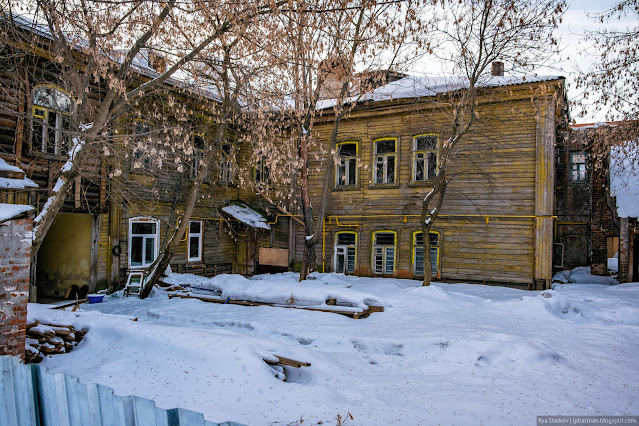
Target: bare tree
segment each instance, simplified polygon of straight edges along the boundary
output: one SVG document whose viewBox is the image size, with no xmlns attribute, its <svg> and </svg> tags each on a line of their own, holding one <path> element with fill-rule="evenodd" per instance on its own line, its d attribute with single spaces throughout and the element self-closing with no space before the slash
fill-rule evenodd
<svg viewBox="0 0 639 426">
<path fill-rule="evenodd" d="M 581 116 L 588 114 L 605 113 L 605 118 L 613 124 L 590 130 L 588 147 L 592 160 L 593 167 L 598 171 L 608 167 L 606 163 L 612 146 L 619 146 L 635 163 L 639 162 L 639 155 L 635 150 L 629 149 L 624 142 L 639 139 L 639 24 L 639 2 L 635 0 L 624 0 L 616 3 L 605 11 L 591 15 L 591 18 L 603 24 L 612 24 L 613 28 L 585 33 L 585 40 L 591 42 L 598 55 L 598 61 L 586 72 L 577 78 L 577 88 L 583 89 L 582 98 L 578 103 L 581 108 Z M 623 18 L 628 18 L 628 24 L 623 27 Z"/>
<path fill-rule="evenodd" d="M 366 69 L 378 69 L 383 52 L 386 67 L 392 67 L 398 59 L 400 49 L 416 21 L 415 4 L 408 2 L 394 2 L 370 0 L 360 1 L 297 1 L 281 15 L 281 37 L 271 49 L 279 62 L 281 80 L 279 86 L 285 119 L 291 145 L 289 151 L 292 159 L 284 169 L 284 173 L 291 173 L 286 177 L 294 182 L 294 196 L 298 196 L 304 222 L 305 241 L 300 281 L 304 280 L 316 264 L 316 247 L 325 218 L 329 191 L 334 180 L 333 172 L 337 158 L 335 150 L 340 122 L 357 102 L 358 96 L 367 91 L 366 81 L 357 77 L 365 74 Z M 309 156 L 315 149 L 322 153 L 326 167 L 319 207 L 312 207 L 309 180 Z M 314 133 L 314 126 L 319 117 L 327 113 L 333 113 L 329 151 L 323 150 Z M 383 73 L 377 73 L 379 80 Z"/>
<path fill-rule="evenodd" d="M 48 231 L 62 208 L 65 198 L 84 164 L 96 160 L 92 154 L 110 152 L 112 138 L 105 138 L 115 130 L 118 117 L 136 108 L 148 97 L 184 83 L 179 74 L 187 65 L 210 53 L 211 46 L 237 27 L 242 27 L 259 15 L 277 7 L 277 3 L 241 3 L 230 1 L 195 1 L 186 3 L 136 0 L 113 7 L 112 2 L 99 0 L 79 1 L 36 1 L 32 11 L 27 10 L 27 17 L 44 37 L 42 44 L 52 59 L 59 65 L 60 77 L 76 104 L 70 115 L 72 143 L 67 162 L 61 170 L 58 180 L 41 212 L 36 219 L 32 256 L 36 255 Z M 107 142 L 106 149 L 94 150 L 84 148 Z M 96 84 L 98 89 L 99 102 L 91 102 L 91 97 L 96 96 Z M 153 69 L 150 65 L 156 58 L 161 64 Z M 146 58 L 147 63 L 141 63 L 140 57 Z"/>
<path fill-rule="evenodd" d="M 567 4 L 562 0 L 483 0 L 479 1 L 445 1 L 442 16 L 434 16 L 434 31 L 426 36 L 432 38 L 433 52 L 454 77 L 450 77 L 451 89 L 436 100 L 444 100 L 449 105 L 450 134 L 441 147 L 432 188 L 424 197 L 422 202 L 421 221 L 425 261 L 423 286 L 431 285 L 432 267 L 426 257 L 430 252 L 429 233 L 441 210 L 449 184 L 455 177 L 451 167 L 459 158 L 458 147 L 479 120 L 479 96 L 491 77 L 487 75 L 494 60 L 509 64 L 515 70 L 529 70 L 547 59 L 557 44 L 551 36 Z"/>
</svg>

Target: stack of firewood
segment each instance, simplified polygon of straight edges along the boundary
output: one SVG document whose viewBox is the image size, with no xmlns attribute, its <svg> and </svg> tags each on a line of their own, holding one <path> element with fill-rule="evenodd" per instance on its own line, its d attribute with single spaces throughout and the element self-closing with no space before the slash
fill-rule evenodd
<svg viewBox="0 0 639 426">
<path fill-rule="evenodd" d="M 37 320 L 27 324 L 26 340 L 25 345 L 25 363 L 37 363 L 42 362 L 43 356 L 70 352 L 84 337 L 87 331 L 86 329 L 76 330 L 72 325 L 47 324 L 41 323 Z"/>
</svg>

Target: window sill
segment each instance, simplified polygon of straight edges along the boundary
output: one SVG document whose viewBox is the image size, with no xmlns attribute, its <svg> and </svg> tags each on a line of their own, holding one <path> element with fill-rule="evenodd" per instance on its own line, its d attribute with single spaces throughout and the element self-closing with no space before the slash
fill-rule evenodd
<svg viewBox="0 0 639 426">
<path fill-rule="evenodd" d="M 361 190 L 361 186 L 359 185 L 350 185 L 346 186 L 340 186 L 331 188 L 331 191 L 335 192 L 352 191 L 357 191 Z"/>
<path fill-rule="evenodd" d="M 31 150 L 30 153 L 33 157 L 54 160 L 63 162 L 67 160 L 68 156 L 66 153 L 65 155 L 57 154 L 46 153 L 39 151 Z"/>
<path fill-rule="evenodd" d="M 412 182 L 408 184 L 408 187 L 414 188 L 433 187 L 434 187 L 434 180 L 428 180 L 430 181 L 418 182 Z"/>
<path fill-rule="evenodd" d="M 397 183 L 393 183 L 391 184 L 369 184 L 368 187 L 370 189 L 386 189 L 399 188 L 401 184 Z"/>
</svg>

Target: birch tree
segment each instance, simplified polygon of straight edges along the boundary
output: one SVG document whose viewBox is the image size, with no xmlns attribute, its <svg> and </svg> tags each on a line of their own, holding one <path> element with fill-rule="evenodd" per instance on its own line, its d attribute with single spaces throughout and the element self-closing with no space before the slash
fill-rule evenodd
<svg viewBox="0 0 639 426">
<path fill-rule="evenodd" d="M 431 45 L 436 46 L 432 52 L 451 74 L 452 89 L 437 100 L 447 102 L 450 121 L 450 135 L 442 144 L 432 188 L 423 198 L 420 218 L 425 260 L 423 285 L 427 286 L 431 284 L 432 265 L 426 256 L 431 253 L 429 233 L 441 210 L 449 184 L 456 177 L 450 168 L 459 158 L 458 147 L 480 119 L 478 97 L 493 61 L 502 61 L 515 71 L 529 71 L 549 58 L 557 46 L 553 33 L 566 7 L 564 0 L 495 0 L 465 1 L 442 1 L 442 11 L 433 13 L 435 26 L 431 33 L 424 35 L 432 40 Z"/>
</svg>

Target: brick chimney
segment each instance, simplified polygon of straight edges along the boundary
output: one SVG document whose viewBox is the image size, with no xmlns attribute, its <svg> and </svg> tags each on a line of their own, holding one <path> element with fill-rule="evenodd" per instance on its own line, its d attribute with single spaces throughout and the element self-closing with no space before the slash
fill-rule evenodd
<svg viewBox="0 0 639 426">
<path fill-rule="evenodd" d="M 500 61 L 494 61 L 493 63 L 492 61 L 491 74 L 493 76 L 504 76 L 504 63 Z"/>
</svg>

